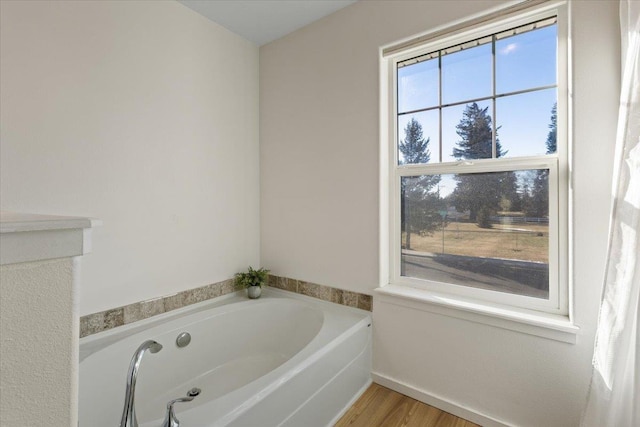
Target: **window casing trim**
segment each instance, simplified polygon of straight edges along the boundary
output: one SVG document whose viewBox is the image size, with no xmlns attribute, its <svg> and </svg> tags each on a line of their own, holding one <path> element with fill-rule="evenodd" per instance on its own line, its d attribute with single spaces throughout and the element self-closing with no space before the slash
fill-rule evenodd
<svg viewBox="0 0 640 427">
<path fill-rule="evenodd" d="M 549 300 L 476 288 L 450 283 L 442 283 L 428 280 L 402 276 L 399 268 L 401 261 L 402 252 L 396 249 L 400 247 L 401 226 L 400 221 L 400 202 L 392 203 L 391 222 L 392 232 L 390 238 L 391 246 L 390 251 L 392 259 L 390 284 L 404 285 L 435 292 L 458 295 L 492 303 L 496 303 L 528 309 L 535 309 L 551 313 L 562 314 L 568 314 L 561 305 L 561 299 L 562 287 L 558 276 L 559 266 L 558 237 L 559 233 L 558 218 L 558 162 L 556 157 L 532 157 L 501 161 L 479 160 L 469 164 L 462 162 L 456 165 L 455 173 L 502 172 L 529 169 L 549 169 Z M 446 173 L 452 173 L 450 163 L 429 167 L 420 165 L 402 166 L 397 167 L 390 193 L 395 199 L 399 199 L 399 195 L 396 189 L 400 188 L 400 180 L 402 176 L 427 175 Z"/>
<path fill-rule="evenodd" d="M 515 0 L 505 5 L 501 5 L 483 12 L 466 17 L 432 29 L 421 34 L 381 47 L 380 52 L 382 57 L 392 56 L 402 52 L 406 52 L 417 46 L 422 46 L 442 37 L 455 34 L 461 31 L 473 31 L 478 28 L 515 16 L 521 16 L 531 11 L 532 13 L 562 5 L 565 1 L 550 2 L 549 0 Z"/>
<path fill-rule="evenodd" d="M 450 317 L 535 336 L 575 345 L 580 328 L 564 316 L 503 307 L 493 304 L 483 304 L 461 298 L 455 298 L 448 294 L 439 294 L 435 292 L 427 293 L 420 289 L 401 285 L 388 285 L 374 290 L 374 305 L 383 304 L 389 304 Z"/>
<path fill-rule="evenodd" d="M 483 302 L 527 311 L 532 309 L 570 319 L 570 229 L 569 219 L 570 209 L 569 176 L 569 87 L 568 18 L 566 5 L 562 2 L 555 2 L 510 16 L 467 31 L 460 31 L 423 45 L 385 56 L 381 54 L 381 195 L 381 286 L 390 285 L 405 286 L 433 293 L 442 293 Z M 481 37 L 551 16 L 557 16 L 558 45 L 557 58 L 557 151 L 555 155 L 509 158 L 487 159 L 429 164 L 398 165 L 397 134 L 397 62 L 438 50 L 473 37 Z M 400 218 L 399 185 L 401 177 L 425 174 L 512 171 L 537 168 L 549 169 L 549 215 L 550 219 L 549 242 L 549 269 L 550 295 L 548 300 L 456 285 L 439 283 L 400 275 Z"/>
</svg>

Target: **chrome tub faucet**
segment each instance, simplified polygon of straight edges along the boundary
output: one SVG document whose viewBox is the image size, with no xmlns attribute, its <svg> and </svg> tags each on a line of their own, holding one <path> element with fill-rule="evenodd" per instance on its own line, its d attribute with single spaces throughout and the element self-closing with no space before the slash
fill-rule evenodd
<svg viewBox="0 0 640 427">
<path fill-rule="evenodd" d="M 135 412 L 134 400 L 136 383 L 138 371 L 144 354 L 148 349 L 150 353 L 157 353 L 162 349 L 162 345 L 155 341 L 151 340 L 147 340 L 141 344 L 134 354 L 129 367 L 127 378 L 125 401 L 120 424 L 120 427 L 138 427 L 138 424 Z"/>
<path fill-rule="evenodd" d="M 202 392 L 199 388 L 193 388 L 187 392 L 187 396 L 175 399 L 168 402 L 167 407 L 167 412 L 164 420 L 161 427 L 179 427 L 180 425 L 173 408 L 174 404 L 180 402 L 190 402 L 197 396 Z"/>
</svg>

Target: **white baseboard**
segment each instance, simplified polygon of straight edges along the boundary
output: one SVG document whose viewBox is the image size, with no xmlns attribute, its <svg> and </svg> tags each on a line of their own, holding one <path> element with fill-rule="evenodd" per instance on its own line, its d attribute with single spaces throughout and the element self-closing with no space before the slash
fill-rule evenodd
<svg viewBox="0 0 640 427">
<path fill-rule="evenodd" d="M 374 382 L 400 393 L 454 415 L 485 427 L 513 427 L 513 425 L 478 412 L 471 409 L 429 393 L 402 382 L 380 374 L 372 372 L 373 383 Z"/>
</svg>

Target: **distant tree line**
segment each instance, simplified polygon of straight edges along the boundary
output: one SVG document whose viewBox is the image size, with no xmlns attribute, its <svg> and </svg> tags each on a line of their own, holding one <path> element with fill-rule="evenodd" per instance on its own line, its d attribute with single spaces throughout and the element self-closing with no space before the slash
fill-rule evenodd
<svg viewBox="0 0 640 427">
<path fill-rule="evenodd" d="M 490 217 L 502 212 L 518 212 L 527 216 L 542 217 L 548 216 L 548 204 L 549 198 L 548 187 L 549 179 L 547 170 L 458 174 L 454 175 L 456 182 L 455 190 L 445 198 L 439 196 L 440 175 L 428 175 L 405 177 L 401 178 L 401 217 L 402 231 L 405 237 L 404 248 L 411 249 L 411 234 L 430 234 L 444 224 L 445 219 L 439 214 L 449 206 L 454 206 L 458 212 L 468 211 L 470 220 L 475 222 L 480 228 L 491 228 Z M 492 119 L 488 113 L 488 107 L 482 109 L 475 102 L 466 106 L 461 119 L 456 128 L 459 138 L 453 150 L 452 156 L 459 160 L 469 160 L 493 158 Z M 404 128 L 405 138 L 399 142 L 400 164 L 424 164 L 430 161 L 429 138 L 423 137 L 422 125 L 413 117 Z M 551 154 L 556 152 L 557 128 L 557 104 L 552 107 L 548 135 L 546 141 L 546 153 Z M 495 140 L 495 157 L 500 158 L 506 155 L 496 133 Z"/>
</svg>

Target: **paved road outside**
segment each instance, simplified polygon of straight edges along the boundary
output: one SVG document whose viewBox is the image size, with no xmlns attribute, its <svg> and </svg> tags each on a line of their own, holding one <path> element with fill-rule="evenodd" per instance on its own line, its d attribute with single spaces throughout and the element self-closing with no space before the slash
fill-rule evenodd
<svg viewBox="0 0 640 427">
<path fill-rule="evenodd" d="M 410 277 L 426 279 L 445 283 L 462 284 L 472 287 L 547 299 L 549 295 L 548 288 L 548 265 L 541 263 L 501 260 L 451 255 L 445 254 L 420 253 L 412 251 L 403 251 L 402 260 L 402 275 Z"/>
</svg>

